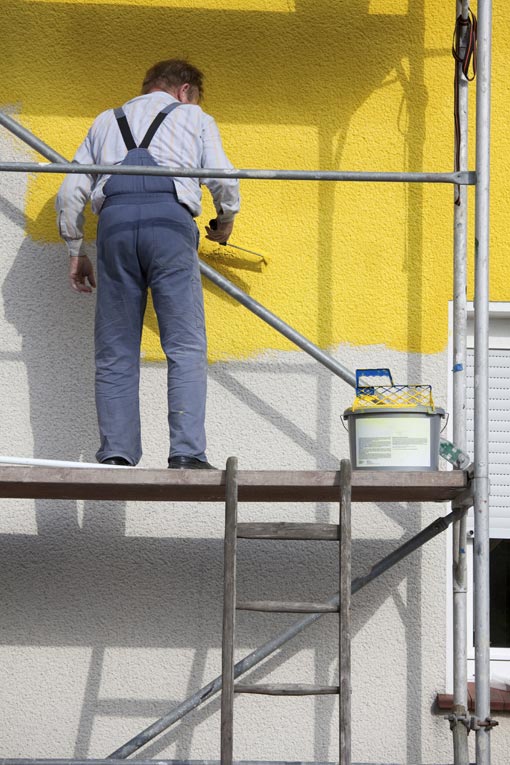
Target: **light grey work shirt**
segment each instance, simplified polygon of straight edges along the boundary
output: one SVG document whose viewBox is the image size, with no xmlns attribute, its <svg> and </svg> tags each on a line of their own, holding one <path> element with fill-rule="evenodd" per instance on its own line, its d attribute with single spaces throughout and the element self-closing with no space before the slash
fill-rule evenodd
<svg viewBox="0 0 510 765">
<path fill-rule="evenodd" d="M 163 121 L 151 142 L 149 150 L 157 164 L 178 168 L 208 168 L 233 169 L 232 165 L 225 154 L 217 126 L 213 118 L 204 112 L 199 105 L 183 104 Z M 81 174 L 68 174 L 62 184 L 56 199 L 57 219 L 61 237 L 65 240 L 70 255 L 78 255 L 83 241 L 84 209 L 90 197 L 93 212 L 99 214 L 105 198 L 103 188 L 110 175 L 96 176 Z M 125 157 L 127 150 L 112 108 L 96 117 L 85 139 L 75 154 L 74 161 L 83 164 L 120 164 Z M 175 177 L 174 181 L 178 198 L 195 217 L 201 213 L 201 183 L 207 186 L 212 195 L 216 211 L 220 220 L 226 222 L 233 220 L 240 207 L 239 184 L 238 179 L 204 179 Z M 162 90 L 131 99 L 122 106 L 136 144 L 140 142 L 156 115 L 170 103 L 178 100 Z"/>
</svg>

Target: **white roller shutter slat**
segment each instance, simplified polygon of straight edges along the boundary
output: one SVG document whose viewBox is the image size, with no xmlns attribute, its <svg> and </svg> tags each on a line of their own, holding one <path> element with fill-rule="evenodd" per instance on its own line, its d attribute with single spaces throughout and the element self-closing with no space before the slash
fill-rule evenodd
<svg viewBox="0 0 510 765">
<path fill-rule="evenodd" d="M 490 487 L 490 537 L 510 538 L 510 349 L 492 348 L 489 351 L 489 465 Z M 467 441 L 468 453 L 474 458 L 473 431 L 473 414 L 474 402 L 473 398 L 474 356 L 472 349 L 468 349 L 466 374 L 467 380 Z M 469 529 L 473 529 L 473 514 L 471 510 L 467 521 Z"/>
</svg>

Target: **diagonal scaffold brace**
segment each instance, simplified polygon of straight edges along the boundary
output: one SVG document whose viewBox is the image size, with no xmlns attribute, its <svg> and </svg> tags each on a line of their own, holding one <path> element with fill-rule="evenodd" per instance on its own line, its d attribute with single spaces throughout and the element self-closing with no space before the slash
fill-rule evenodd
<svg viewBox="0 0 510 765">
<path fill-rule="evenodd" d="M 107 759 L 125 759 L 161 734 L 192 711 L 211 699 L 222 688 L 221 675 L 203 687 L 167 714 L 146 728 L 109 755 Z M 410 554 L 444 531 L 465 512 L 465 507 L 458 507 L 444 517 L 439 517 L 424 529 L 372 566 L 368 572 L 352 581 L 351 590 L 352 596 L 368 584 L 390 569 Z M 325 613 L 313 613 L 296 620 L 292 625 L 236 663 L 234 670 L 234 678 L 239 677 L 251 669 L 322 617 Z M 324 605 L 339 608 L 339 593 L 335 593 Z M 466 506 L 473 504 L 468 493 L 464 499 Z"/>
</svg>

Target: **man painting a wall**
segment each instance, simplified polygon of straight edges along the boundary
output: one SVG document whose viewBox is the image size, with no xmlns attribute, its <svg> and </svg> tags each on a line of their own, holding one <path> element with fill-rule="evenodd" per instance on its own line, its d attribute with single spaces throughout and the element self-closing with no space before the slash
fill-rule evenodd
<svg viewBox="0 0 510 765">
<path fill-rule="evenodd" d="M 56 203 L 60 235 L 67 242 L 71 288 L 89 294 L 96 285 L 91 259 L 80 252 L 83 239 L 83 210 L 89 198 L 99 218 L 97 237 L 98 282 L 95 327 L 96 401 L 101 444 L 95 457 L 102 463 L 117 465 L 137 465 L 142 455 L 139 403 L 140 343 L 148 288 L 150 288 L 159 326 L 161 343 L 168 365 L 168 413 L 170 433 L 169 468 L 211 469 L 206 456 L 205 415 L 207 364 L 203 301 L 197 252 L 199 233 L 193 218 L 201 213 L 201 191 L 198 179 L 124 175 L 105 176 L 67 175 L 60 189 Z M 172 59 L 157 63 L 146 73 L 141 95 L 127 102 L 122 108 L 106 110 L 97 117 L 73 159 L 81 164 L 165 165 L 171 167 L 232 168 L 225 155 L 216 122 L 198 106 L 203 93 L 203 73 L 184 60 Z M 233 228 L 234 218 L 239 209 L 239 182 L 235 179 L 203 179 L 213 198 L 217 216 L 214 226 L 206 227 L 207 237 L 215 242 L 227 242 Z"/>
</svg>

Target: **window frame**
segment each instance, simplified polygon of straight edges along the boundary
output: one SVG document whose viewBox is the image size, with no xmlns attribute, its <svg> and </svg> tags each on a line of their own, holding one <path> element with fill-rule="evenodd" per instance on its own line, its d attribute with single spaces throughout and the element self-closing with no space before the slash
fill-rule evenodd
<svg viewBox="0 0 510 765">
<path fill-rule="evenodd" d="M 489 302 L 489 349 L 510 348 L 510 302 Z M 449 693 L 453 692 L 453 619 L 452 584 L 452 527 L 450 526 L 447 533 L 447 682 Z M 473 533 L 468 522 L 468 542 L 466 550 L 468 591 L 467 602 L 467 644 L 468 680 L 474 676 L 473 611 Z M 510 646 L 503 648 L 490 648 L 490 673 L 492 677 L 510 682 Z M 448 322 L 449 327 L 448 342 L 448 379 L 447 402 L 448 411 L 452 412 L 453 389 L 453 301 L 449 301 Z M 474 348 L 474 334 L 473 330 L 474 312 L 473 302 L 469 302 L 467 306 L 468 320 L 466 348 Z M 452 418 L 448 419 L 447 436 L 451 441 L 453 437 Z M 496 539 L 501 537 L 491 533 L 491 538 Z M 506 326 L 500 323 L 506 319 Z"/>
</svg>

